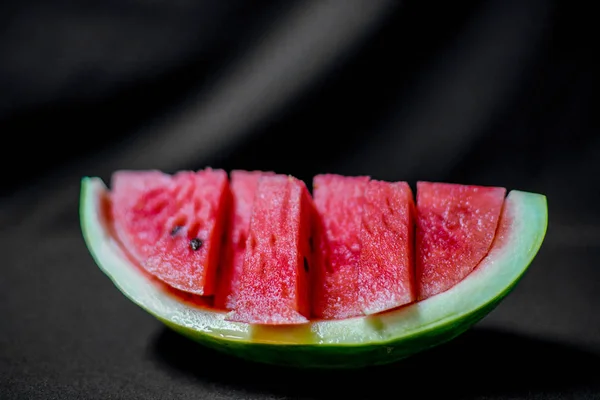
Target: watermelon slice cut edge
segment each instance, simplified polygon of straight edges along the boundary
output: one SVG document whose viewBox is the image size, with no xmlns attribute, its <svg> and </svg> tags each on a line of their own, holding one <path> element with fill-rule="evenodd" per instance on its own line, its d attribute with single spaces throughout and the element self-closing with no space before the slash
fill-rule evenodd
<svg viewBox="0 0 600 400">
<path fill-rule="evenodd" d="M 256 335 L 256 327 L 249 324 L 226 320 L 226 313 L 191 306 L 167 294 L 130 260 L 117 243 L 105 214 L 104 200 L 108 192 L 103 180 L 95 177 L 83 177 L 80 198 L 80 223 L 85 242 L 95 262 L 127 298 L 174 330 L 204 345 L 245 359 L 272 364 L 324 368 L 351 368 L 390 363 L 450 340 L 463 332 L 490 312 L 517 284 L 537 254 L 545 237 L 548 221 L 547 201 L 544 195 L 514 190 L 508 193 L 499 222 L 498 232 L 490 250 L 473 272 L 455 286 L 444 292 L 416 303 L 376 315 L 338 320 L 316 320 L 294 327 L 286 327 L 287 333 L 282 336 L 279 327 L 260 327 L 261 335 Z"/>
</svg>

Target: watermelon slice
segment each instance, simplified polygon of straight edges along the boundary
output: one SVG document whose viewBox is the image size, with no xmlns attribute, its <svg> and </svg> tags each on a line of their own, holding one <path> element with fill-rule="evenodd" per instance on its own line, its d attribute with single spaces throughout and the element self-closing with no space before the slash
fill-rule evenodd
<svg viewBox="0 0 600 400">
<path fill-rule="evenodd" d="M 413 245 L 414 207 L 412 192 L 407 182 L 398 182 L 394 183 L 372 180 L 366 186 L 361 231 L 361 247 L 359 271 L 359 300 L 364 314 L 374 314 L 413 302 L 416 297 L 414 281 L 414 249 Z"/>
<path fill-rule="evenodd" d="M 276 264 L 280 267 L 264 270 L 268 282 L 274 283 L 279 290 L 254 282 L 258 274 L 244 273 L 249 288 L 257 291 L 249 294 L 243 289 L 239 292 L 245 299 L 245 315 L 266 315 L 260 309 L 276 305 L 293 317 L 306 320 L 304 324 L 288 324 L 283 326 L 232 321 L 228 311 L 215 309 L 203 302 L 184 301 L 148 275 L 128 253 L 140 248 L 121 241 L 115 232 L 121 216 L 113 214 L 115 193 L 109 191 L 99 178 L 83 178 L 80 208 L 82 233 L 89 250 L 98 265 L 125 296 L 176 331 L 210 347 L 250 360 L 273 364 L 305 367 L 346 368 L 390 363 L 455 338 L 490 312 L 516 285 L 541 247 L 547 227 L 547 203 L 544 195 L 512 190 L 504 201 L 495 236 L 489 249 L 471 273 L 450 288 L 426 299 L 373 315 L 339 319 L 309 319 L 300 310 L 309 308 L 300 299 L 308 290 L 302 277 L 299 259 L 309 254 L 307 213 L 300 212 L 300 219 L 282 218 L 283 214 L 290 216 L 297 207 L 279 207 L 272 203 L 268 205 L 268 198 L 283 203 L 288 193 L 286 204 L 302 205 L 311 202 L 308 195 L 303 195 L 305 200 L 293 202 L 298 196 L 295 184 L 284 185 L 270 196 L 263 196 L 261 208 L 266 212 L 256 232 L 263 249 L 275 257 L 264 257 L 266 261 L 287 260 L 292 262 Z M 284 252 L 280 246 L 270 246 L 268 232 L 285 232 L 285 238 L 294 237 L 300 241 L 274 239 L 292 251 Z M 145 181 L 128 187 L 147 187 L 168 181 L 162 174 L 147 175 Z M 251 268 L 261 257 L 256 251 L 245 255 Z M 158 208 L 151 196 L 141 209 Z M 273 271 L 289 272 L 272 280 Z M 263 305 L 251 306 L 253 294 Z M 268 291 L 274 295 L 272 301 L 263 296 Z M 293 268 L 294 260 L 289 253 L 298 254 Z M 270 225 L 265 224 L 266 219 L 277 222 Z M 288 229 L 279 222 L 290 222 Z M 144 226 L 154 226 L 149 219 Z M 288 297 L 283 296 L 285 287 L 288 291 Z"/>
<path fill-rule="evenodd" d="M 215 308 L 231 310 L 235 304 L 239 290 L 239 282 L 243 265 L 252 209 L 254 198 L 258 184 L 259 177 L 263 175 L 273 175 L 273 172 L 251 171 L 235 170 L 230 173 L 230 186 L 232 194 L 232 212 L 229 232 L 217 283 L 218 287 L 214 299 Z"/>
<path fill-rule="evenodd" d="M 358 299 L 358 270 L 360 258 L 361 243 L 360 239 L 361 225 L 361 218 L 364 200 L 364 192 L 370 177 L 348 177 L 332 174 L 316 175 L 313 180 L 313 195 L 316 208 L 321 218 L 322 234 L 317 236 L 315 268 L 313 272 L 312 309 L 312 317 L 328 319 L 337 318 L 347 318 L 362 315 L 362 311 Z"/>
<path fill-rule="evenodd" d="M 112 181 L 111 204 L 116 236 L 145 270 L 167 284 L 176 289 L 200 295 L 211 295 L 214 290 L 216 266 L 219 260 L 221 237 L 224 231 L 229 195 L 228 177 L 225 171 L 208 168 L 199 172 L 183 171 L 173 175 L 168 175 L 158 171 L 121 171 L 113 174 Z"/>
<path fill-rule="evenodd" d="M 421 300 L 435 295 L 451 288 L 468 275 L 479 263 L 488 252 L 494 238 L 506 192 L 506 188 L 474 186 L 442 183 L 417 182 L 417 207 L 418 211 L 416 241 L 416 270 L 418 286 L 418 295 Z"/>
<path fill-rule="evenodd" d="M 309 193 L 303 182 L 290 176 L 275 175 L 259 177 L 257 192 L 253 204 L 250 225 L 237 300 L 234 309 L 229 315 L 228 320 L 249 323 L 282 325 L 303 323 L 307 322 L 310 315 L 309 296 L 309 270 L 312 263 L 309 243 L 313 210 Z"/>
</svg>

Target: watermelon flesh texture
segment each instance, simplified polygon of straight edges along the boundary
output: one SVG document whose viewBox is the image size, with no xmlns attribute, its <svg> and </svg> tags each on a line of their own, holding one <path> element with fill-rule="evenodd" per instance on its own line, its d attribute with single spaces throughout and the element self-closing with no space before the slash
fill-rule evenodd
<svg viewBox="0 0 600 400">
<path fill-rule="evenodd" d="M 232 170 L 230 174 L 230 186 L 232 195 L 231 216 L 229 232 L 217 283 L 217 288 L 214 299 L 214 307 L 218 309 L 230 310 L 234 308 L 239 290 L 239 283 L 243 265 L 253 203 L 258 184 L 259 177 L 265 175 L 273 175 L 273 172 Z"/>
<path fill-rule="evenodd" d="M 306 323 L 310 319 L 309 292 L 309 272 L 312 261 L 310 246 L 311 224 L 314 214 L 314 206 L 304 182 L 290 176 L 275 175 L 260 177 L 254 202 L 237 300 L 234 308 L 226 318 L 231 321 L 269 325 L 284 325 Z"/>
<path fill-rule="evenodd" d="M 365 176 L 349 177 L 332 174 L 324 174 L 313 177 L 313 194 L 315 206 L 320 217 L 321 234 L 316 235 L 316 265 L 313 271 L 312 298 L 312 317 L 323 319 L 341 319 L 363 315 L 358 299 L 358 272 L 361 250 L 361 217 L 364 199 L 364 194 L 369 178 Z"/>
<path fill-rule="evenodd" d="M 228 209 L 230 193 L 226 171 L 208 168 L 197 172 L 183 171 L 170 175 L 157 171 L 119 171 L 112 175 L 111 210 L 114 221 L 115 234 L 138 262 L 146 271 L 173 288 L 198 295 L 212 295 L 215 287 L 215 276 Z"/>
<path fill-rule="evenodd" d="M 414 302 L 416 298 L 414 274 L 414 203 L 411 188 L 406 182 L 387 182 L 371 180 L 365 190 L 361 230 L 361 246 L 359 270 L 359 299 L 363 313 L 368 315 L 378 313 Z"/>
<path fill-rule="evenodd" d="M 416 269 L 418 288 L 418 299 L 422 300 L 448 290 L 466 277 L 488 253 L 495 236 L 506 192 L 506 188 L 441 183 L 417 182 L 417 198 Z"/>
</svg>

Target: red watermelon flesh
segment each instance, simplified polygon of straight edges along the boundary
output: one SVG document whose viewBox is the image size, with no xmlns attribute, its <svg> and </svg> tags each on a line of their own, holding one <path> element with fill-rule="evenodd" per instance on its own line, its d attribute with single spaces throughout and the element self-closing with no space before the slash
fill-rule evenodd
<svg viewBox="0 0 600 400">
<path fill-rule="evenodd" d="M 260 176 L 274 174 L 270 172 L 235 170 L 230 173 L 230 185 L 232 196 L 231 224 L 223 257 L 223 262 L 220 267 L 217 290 L 215 294 L 214 303 L 214 308 L 233 310 L 239 289 L 239 281 L 242 271 L 249 228 L 253 203 Z"/>
<path fill-rule="evenodd" d="M 312 263 L 309 243 L 314 206 L 307 189 L 303 182 L 289 175 L 260 176 L 253 207 L 238 295 L 234 310 L 228 314 L 227 320 L 256 324 L 282 325 L 303 323 L 307 322 L 310 315 L 309 298 L 309 270 Z"/>
<path fill-rule="evenodd" d="M 387 182 L 371 180 L 366 187 L 362 218 L 360 263 L 359 268 L 359 299 L 364 314 L 373 314 L 401 306 L 416 301 L 416 292 L 414 282 L 414 204 L 412 192 L 409 185 L 405 182 Z"/>
<path fill-rule="evenodd" d="M 417 207 L 416 256 L 416 270 L 418 290 L 418 298 L 421 300 L 445 291 L 455 285 L 467 276 L 487 254 L 494 238 L 506 192 L 506 188 L 439 183 L 417 182 Z"/>
<path fill-rule="evenodd" d="M 370 177 L 349 177 L 332 174 L 316 175 L 313 180 L 313 195 L 316 208 L 320 216 L 323 231 L 316 239 L 316 254 L 318 258 L 313 272 L 312 307 L 312 315 L 317 318 L 328 319 L 338 319 L 363 315 L 358 299 L 358 267 L 360 259 L 361 245 L 360 237 L 361 227 L 361 216 L 364 198 L 364 192 Z"/>
<path fill-rule="evenodd" d="M 116 235 L 130 251 L 144 269 L 173 288 L 198 295 L 213 295 L 216 267 L 218 262 L 229 199 L 229 186 L 226 171 L 208 168 L 197 172 L 183 171 L 170 175 L 156 171 L 120 171 L 113 174 L 111 201 Z"/>
</svg>

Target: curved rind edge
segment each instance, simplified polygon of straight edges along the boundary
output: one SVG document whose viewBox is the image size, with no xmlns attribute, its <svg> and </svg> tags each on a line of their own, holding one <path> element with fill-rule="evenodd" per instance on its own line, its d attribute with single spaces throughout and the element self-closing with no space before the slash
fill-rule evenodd
<svg viewBox="0 0 600 400">
<path fill-rule="evenodd" d="M 285 328 L 289 331 L 282 336 L 280 327 L 263 327 L 259 336 L 257 329 L 246 324 L 224 321 L 225 313 L 203 310 L 183 303 L 163 292 L 146 278 L 122 253 L 103 224 L 99 210 L 99 199 L 107 189 L 100 178 L 84 177 L 81 182 L 80 214 L 81 228 L 87 247 L 98 266 L 127 298 L 175 331 L 195 341 L 219 351 L 250 360 L 272 364 L 316 368 L 352 368 L 390 363 L 446 342 L 461 334 L 492 311 L 512 290 L 520 280 L 542 245 L 547 227 L 547 203 L 544 195 L 512 190 L 504 203 L 516 204 L 516 212 L 527 220 L 521 221 L 520 232 L 526 234 L 522 237 L 515 236 L 510 240 L 523 239 L 514 244 L 513 265 L 496 266 L 495 271 L 503 267 L 513 274 L 508 284 L 491 294 L 481 296 L 481 287 L 469 286 L 469 282 L 477 282 L 477 271 L 448 291 L 418 303 L 378 315 L 338 321 L 311 321 L 310 326 Z M 466 289 L 486 299 L 462 312 L 446 312 L 444 304 L 460 304 L 461 293 Z"/>
</svg>

